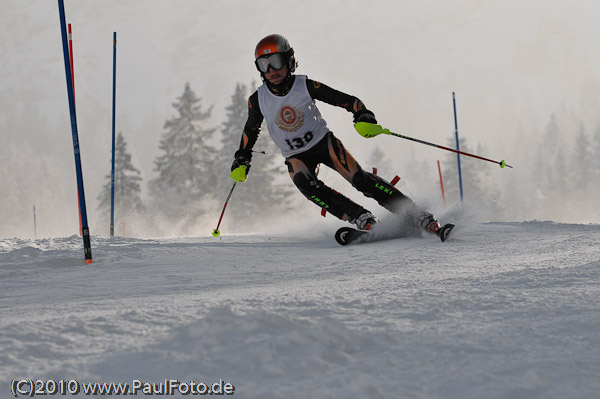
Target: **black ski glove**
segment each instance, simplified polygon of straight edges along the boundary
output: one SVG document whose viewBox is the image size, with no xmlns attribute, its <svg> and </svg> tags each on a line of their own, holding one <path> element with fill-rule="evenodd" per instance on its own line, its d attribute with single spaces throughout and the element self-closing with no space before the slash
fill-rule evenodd
<svg viewBox="0 0 600 399">
<path fill-rule="evenodd" d="M 247 150 L 239 150 L 235 152 L 234 156 L 235 158 L 233 162 L 231 167 L 231 171 L 235 170 L 236 169 L 241 166 L 245 166 L 247 167 L 246 172 L 247 175 L 251 166 L 250 163 L 252 158 L 252 154 L 251 151 Z"/>
<path fill-rule="evenodd" d="M 359 111 L 354 114 L 354 123 L 361 122 L 365 122 L 373 124 L 377 124 L 377 121 L 372 111 L 365 109 Z"/>
</svg>

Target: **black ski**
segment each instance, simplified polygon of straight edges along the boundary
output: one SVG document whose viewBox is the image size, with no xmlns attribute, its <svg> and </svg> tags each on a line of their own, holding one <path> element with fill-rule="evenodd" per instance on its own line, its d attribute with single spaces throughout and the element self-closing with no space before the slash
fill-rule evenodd
<svg viewBox="0 0 600 399">
<path fill-rule="evenodd" d="M 349 227 L 342 227 L 336 231 L 335 236 L 336 241 L 341 245 L 347 245 L 351 243 L 357 243 L 358 240 L 362 238 L 368 233 L 368 231 L 360 230 Z"/>
<path fill-rule="evenodd" d="M 442 242 L 445 242 L 450 236 L 452 232 L 455 227 L 455 225 L 451 223 L 447 223 L 449 224 L 444 225 L 437 233 L 440 238 Z"/>
<path fill-rule="evenodd" d="M 337 230 L 335 234 L 336 241 L 341 245 L 345 245 L 362 243 L 373 242 L 391 239 L 413 237 L 420 237 L 421 233 L 418 229 L 406 228 L 401 229 L 397 228 L 391 230 L 383 228 L 379 223 L 371 230 L 360 230 L 350 227 L 343 227 Z M 450 223 L 445 225 L 436 233 L 442 242 L 445 242 L 450 236 L 455 225 Z"/>
</svg>

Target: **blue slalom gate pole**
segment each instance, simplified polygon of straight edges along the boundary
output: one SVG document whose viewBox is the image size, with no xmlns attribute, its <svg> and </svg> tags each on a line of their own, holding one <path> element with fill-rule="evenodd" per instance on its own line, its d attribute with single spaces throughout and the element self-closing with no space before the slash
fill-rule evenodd
<svg viewBox="0 0 600 399">
<path fill-rule="evenodd" d="M 88 264 L 92 263 L 92 255 L 90 237 L 86 210 L 84 188 L 79 144 L 75 106 L 72 79 L 72 74 L 69 53 L 69 48 L 67 40 L 67 30 L 64 6 L 64 0 L 58 0 L 59 16 L 61 28 L 61 32 L 66 76 L 71 125 L 73 146 L 74 152 L 77 182 L 79 206 L 82 226 L 82 233 L 84 248 L 85 263 Z"/>
<path fill-rule="evenodd" d="M 116 54 L 117 38 L 117 34 L 118 33 L 114 32 L 113 39 L 113 85 L 112 108 L 112 155 L 111 178 L 111 209 L 110 232 L 110 237 L 114 237 L 114 209 L 115 175 L 115 121 L 116 99 Z"/>
<path fill-rule="evenodd" d="M 76 98 L 75 91 L 74 70 L 73 53 L 72 32 L 72 28 L 70 23 L 66 26 L 68 26 L 68 37 L 69 51 L 71 71 L 71 79 L 73 90 L 73 98 L 75 110 L 76 110 Z M 79 231 L 80 237 L 82 234 L 82 229 L 81 212 L 79 208 L 79 204 L 78 202 L 79 222 Z M 79 192 L 78 197 L 79 199 Z"/>
<path fill-rule="evenodd" d="M 460 152 L 459 143 L 457 120 L 456 106 L 455 93 L 453 92 L 452 94 L 453 98 L 454 118 L 455 126 L 456 146 L 456 150 Z M 457 152 L 457 157 L 458 167 L 459 179 L 460 193 L 461 203 L 463 200 L 463 194 L 462 177 L 461 168 L 460 157 L 460 153 Z"/>
</svg>

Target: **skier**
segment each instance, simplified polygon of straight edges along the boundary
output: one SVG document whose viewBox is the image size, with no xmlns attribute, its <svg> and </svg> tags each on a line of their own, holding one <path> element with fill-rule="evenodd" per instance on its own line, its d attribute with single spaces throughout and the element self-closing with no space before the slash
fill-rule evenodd
<svg viewBox="0 0 600 399">
<path fill-rule="evenodd" d="M 345 109 L 353 114 L 355 122 L 377 123 L 374 113 L 368 109 L 360 99 L 336 90 L 306 76 L 294 74 L 297 64 L 293 50 L 285 36 L 273 34 L 261 39 L 255 49 L 255 64 L 264 83 L 248 99 L 248 116 L 243 132 L 239 149 L 235 152 L 231 176 L 237 182 L 245 181 L 252 159 L 252 149 L 257 140 L 262 122 L 266 119 L 269 134 L 284 156 L 291 179 L 301 193 L 314 203 L 340 219 L 355 224 L 359 230 L 368 230 L 379 221 L 371 212 L 328 186 L 316 176 L 321 163 L 335 170 L 367 197 L 373 198 L 382 206 L 393 213 L 403 215 L 406 224 L 433 233 L 439 233 L 441 226 L 431 213 L 422 210 L 410 199 L 388 182 L 374 174 L 364 171 L 355 159 L 345 148 L 339 139 L 329 130 L 314 101 L 319 100 Z"/>
</svg>

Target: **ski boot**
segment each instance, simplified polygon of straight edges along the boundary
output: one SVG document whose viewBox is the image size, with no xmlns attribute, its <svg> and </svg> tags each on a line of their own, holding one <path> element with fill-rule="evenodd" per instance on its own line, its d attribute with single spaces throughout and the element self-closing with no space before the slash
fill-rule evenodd
<svg viewBox="0 0 600 399">
<path fill-rule="evenodd" d="M 377 218 L 370 212 L 366 211 L 360 215 L 353 220 L 352 223 L 356 225 L 359 230 L 370 230 L 373 226 L 375 224 L 379 222 Z"/>
<path fill-rule="evenodd" d="M 455 225 L 450 223 L 443 226 L 430 214 L 427 213 L 422 215 L 419 219 L 419 224 L 422 229 L 430 233 L 435 234 L 439 237 L 442 242 L 446 241 Z"/>
</svg>

